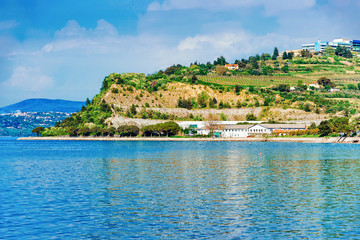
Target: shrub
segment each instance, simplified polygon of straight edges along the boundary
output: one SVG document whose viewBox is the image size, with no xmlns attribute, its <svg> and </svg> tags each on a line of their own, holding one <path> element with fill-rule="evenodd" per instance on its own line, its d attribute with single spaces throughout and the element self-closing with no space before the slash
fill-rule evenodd
<svg viewBox="0 0 360 240">
<path fill-rule="evenodd" d="M 246 120 L 249 121 L 256 121 L 257 119 L 257 117 L 252 113 L 250 113 L 246 115 Z"/>
<path fill-rule="evenodd" d="M 220 116 L 221 121 L 226 121 L 227 119 L 226 115 L 223 113 L 221 113 Z"/>
</svg>

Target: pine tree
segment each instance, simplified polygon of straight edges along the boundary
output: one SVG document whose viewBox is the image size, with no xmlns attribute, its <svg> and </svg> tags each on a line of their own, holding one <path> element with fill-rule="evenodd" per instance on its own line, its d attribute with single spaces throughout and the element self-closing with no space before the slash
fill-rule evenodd
<svg viewBox="0 0 360 240">
<path fill-rule="evenodd" d="M 290 51 L 287 55 L 289 60 L 292 60 L 293 58 L 293 53 L 291 52 Z"/>
<path fill-rule="evenodd" d="M 279 56 L 279 52 L 277 47 L 275 47 L 273 53 L 272 60 L 277 60 L 275 59 Z"/>
<path fill-rule="evenodd" d="M 88 97 L 86 100 L 86 106 L 90 105 L 91 102 L 90 101 Z"/>
<path fill-rule="evenodd" d="M 288 55 L 285 50 L 282 57 L 283 61 L 284 60 L 288 59 Z"/>
</svg>

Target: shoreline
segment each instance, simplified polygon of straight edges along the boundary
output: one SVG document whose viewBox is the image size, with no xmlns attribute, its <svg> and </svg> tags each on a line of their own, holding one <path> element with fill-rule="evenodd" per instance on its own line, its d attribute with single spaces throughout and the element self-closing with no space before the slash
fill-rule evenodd
<svg viewBox="0 0 360 240">
<path fill-rule="evenodd" d="M 164 141 L 175 142 L 198 141 L 202 141 L 209 142 L 213 141 L 218 142 L 284 142 L 307 143 L 345 143 L 360 144 L 360 138 L 355 138 L 347 137 L 343 142 L 338 142 L 339 137 L 319 138 L 293 138 L 289 137 L 283 138 L 255 138 L 257 137 L 249 138 L 169 138 L 165 137 L 161 138 L 157 137 L 121 137 L 123 138 L 115 137 L 71 137 L 66 136 L 62 137 L 21 137 L 16 140 L 45 140 L 68 141 Z"/>
</svg>

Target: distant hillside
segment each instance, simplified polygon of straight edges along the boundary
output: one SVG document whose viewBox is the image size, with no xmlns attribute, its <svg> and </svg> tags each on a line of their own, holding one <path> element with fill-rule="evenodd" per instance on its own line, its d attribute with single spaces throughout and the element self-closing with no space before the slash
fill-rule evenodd
<svg viewBox="0 0 360 240">
<path fill-rule="evenodd" d="M 51 112 L 27 112 L 25 113 L 8 113 L 0 114 L 0 136 L 15 136 L 13 137 L 22 136 L 29 136 L 33 135 L 32 130 L 36 127 L 40 126 L 45 127 L 52 127 L 58 122 L 63 120 L 71 115 L 71 113 Z"/>
<path fill-rule="evenodd" d="M 84 104 L 85 106 L 85 102 L 77 101 L 71 101 L 58 99 L 54 100 L 50 99 L 28 99 L 23 101 L 4 107 L 0 108 L 0 113 L 14 113 L 19 110 L 22 112 L 56 112 L 71 113 L 79 111 Z"/>
</svg>

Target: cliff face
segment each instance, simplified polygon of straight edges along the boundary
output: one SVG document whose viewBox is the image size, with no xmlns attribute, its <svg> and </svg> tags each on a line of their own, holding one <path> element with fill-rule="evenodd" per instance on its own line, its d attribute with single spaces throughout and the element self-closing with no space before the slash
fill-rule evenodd
<svg viewBox="0 0 360 240">
<path fill-rule="evenodd" d="M 143 122 L 135 119 L 158 119 L 191 120 L 206 120 L 214 117 L 220 120 L 220 115 L 223 114 L 223 119 L 235 121 L 246 121 L 246 114 L 253 114 L 260 120 L 293 121 L 316 120 L 325 119 L 329 115 L 322 113 L 306 112 L 298 109 L 300 102 L 287 100 L 276 94 L 266 93 L 262 94 L 249 92 L 247 89 L 243 89 L 236 93 L 233 87 L 227 87 L 223 90 L 214 89 L 208 86 L 199 84 L 191 84 L 179 82 L 168 82 L 160 89 L 156 91 L 149 91 L 146 89 L 137 89 L 126 84 L 121 84 L 113 83 L 106 92 L 103 93 L 101 100 L 105 102 L 114 109 L 112 116 L 106 121 L 115 125 L 119 122 L 125 121 L 124 118 L 131 118 L 136 122 Z M 187 100 L 193 104 L 192 108 L 179 108 L 179 100 Z M 136 110 L 136 114 L 129 114 L 129 110 L 133 104 Z M 155 113 L 159 115 L 168 116 L 166 118 L 153 116 Z M 265 99 L 269 99 L 266 107 Z M 312 106 L 311 101 L 308 105 Z"/>
<path fill-rule="evenodd" d="M 204 85 L 190 85 L 185 83 L 175 82 L 166 83 L 165 89 L 161 89 L 155 92 L 150 92 L 145 89 L 137 89 L 120 84 L 112 84 L 110 88 L 103 97 L 106 102 L 115 106 L 125 108 L 129 107 L 133 104 L 137 105 L 140 107 L 145 106 L 147 102 L 151 108 L 174 108 L 178 107 L 178 102 L 179 98 L 192 100 L 193 98 L 196 103 L 203 93 L 206 100 L 206 106 L 209 107 L 209 101 L 215 98 L 218 104 L 221 102 L 230 104 L 230 106 L 235 107 L 237 101 L 241 102 L 246 102 L 254 105 L 257 101 L 262 104 L 264 100 L 255 94 L 252 94 L 246 91 L 241 91 L 238 96 L 231 87 L 228 91 L 218 91 Z"/>
</svg>

